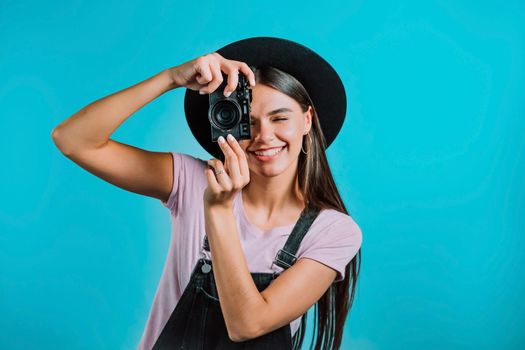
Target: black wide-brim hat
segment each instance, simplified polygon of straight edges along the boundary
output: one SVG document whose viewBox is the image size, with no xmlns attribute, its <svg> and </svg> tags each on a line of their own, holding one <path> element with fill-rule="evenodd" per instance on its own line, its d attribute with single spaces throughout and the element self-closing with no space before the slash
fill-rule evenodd
<svg viewBox="0 0 525 350">
<path fill-rule="evenodd" d="M 329 63 L 316 53 L 307 47 L 295 42 L 285 39 L 273 37 L 253 37 L 234 42 L 215 51 L 225 58 L 243 62 L 255 67 L 272 66 L 281 70 L 293 76 L 305 87 L 315 107 L 328 148 L 338 134 L 343 124 L 346 113 L 346 96 L 343 84 L 339 76 Z M 186 89 L 184 104 L 186 118 L 191 131 L 202 147 L 217 159 L 223 159 L 223 154 L 217 143 L 212 141 L 211 128 L 208 118 L 209 100 L 209 94 L 200 95 L 198 91 Z"/>
</svg>

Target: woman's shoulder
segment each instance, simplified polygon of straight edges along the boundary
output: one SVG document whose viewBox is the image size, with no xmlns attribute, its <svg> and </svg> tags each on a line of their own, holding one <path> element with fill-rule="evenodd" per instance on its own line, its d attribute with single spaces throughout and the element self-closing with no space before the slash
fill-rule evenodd
<svg viewBox="0 0 525 350">
<path fill-rule="evenodd" d="M 338 272 L 336 282 L 343 280 L 345 273 L 345 268 L 358 252 L 362 244 L 362 236 L 360 228 L 351 216 L 343 212 L 333 209 L 323 209 L 313 223 L 303 240 L 299 253 L 299 257 L 316 260 L 334 269 Z"/>
<path fill-rule="evenodd" d="M 325 208 L 320 211 L 318 216 L 312 225 L 312 228 L 317 228 L 316 231 L 321 232 L 324 237 L 327 233 L 334 236 L 351 237 L 360 241 L 361 240 L 362 232 L 357 222 L 348 214 L 332 208 Z"/>
<path fill-rule="evenodd" d="M 346 226 L 348 225 L 352 227 L 358 227 L 358 225 L 354 219 L 348 214 L 338 210 L 330 208 L 323 208 L 320 212 L 318 216 L 318 220 L 323 221 L 325 224 L 341 226 Z"/>
<path fill-rule="evenodd" d="M 177 159 L 181 164 L 198 167 L 207 167 L 207 161 L 195 156 L 186 153 L 171 151 L 172 154 L 176 163 Z"/>
</svg>

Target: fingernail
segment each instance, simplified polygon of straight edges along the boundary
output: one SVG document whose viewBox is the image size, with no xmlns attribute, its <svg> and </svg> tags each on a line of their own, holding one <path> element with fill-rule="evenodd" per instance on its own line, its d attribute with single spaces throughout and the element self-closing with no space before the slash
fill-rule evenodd
<svg viewBox="0 0 525 350">
<path fill-rule="evenodd" d="M 199 90 L 199 94 L 204 95 L 205 93 L 206 92 L 200 91 Z"/>
<path fill-rule="evenodd" d="M 227 137 L 229 141 L 233 141 L 236 139 L 230 134 L 228 134 Z"/>
<path fill-rule="evenodd" d="M 221 136 L 218 138 L 218 142 L 223 143 L 225 142 L 225 140 L 223 136 Z"/>
<path fill-rule="evenodd" d="M 226 92 L 224 93 L 225 97 L 229 97 L 231 94 L 231 92 Z"/>
</svg>

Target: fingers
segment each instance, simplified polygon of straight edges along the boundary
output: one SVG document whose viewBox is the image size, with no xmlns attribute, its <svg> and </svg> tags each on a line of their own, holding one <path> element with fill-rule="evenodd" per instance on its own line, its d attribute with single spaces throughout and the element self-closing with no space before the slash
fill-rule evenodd
<svg viewBox="0 0 525 350">
<path fill-rule="evenodd" d="M 196 63 L 195 69 L 197 73 L 196 77 L 195 78 L 199 84 L 204 85 L 209 83 L 213 78 L 210 68 L 210 65 L 208 61 L 205 57 L 203 57 L 198 59 Z"/>
<path fill-rule="evenodd" d="M 227 72 L 228 77 L 227 80 L 228 81 L 227 85 L 224 90 L 224 94 L 227 98 L 231 93 L 236 90 L 238 83 L 238 70 L 234 67 L 228 65 L 228 66 L 224 67 Z"/>
<path fill-rule="evenodd" d="M 223 137 L 220 137 L 218 141 L 219 145 L 225 156 L 225 161 L 228 165 L 229 170 L 229 174 L 234 189 L 241 189 L 244 185 L 244 181 L 240 171 L 239 159 L 236 153 L 229 144 Z M 233 138 L 230 134 L 229 137 Z"/>
<path fill-rule="evenodd" d="M 210 60 L 209 66 L 212 73 L 213 77 L 212 81 L 205 87 L 201 89 L 200 88 L 200 92 L 206 93 L 210 93 L 214 91 L 220 86 L 223 81 L 223 78 L 220 66 L 220 63 L 216 60 Z"/>
<path fill-rule="evenodd" d="M 249 181 L 249 170 L 244 152 L 233 136 L 228 135 L 228 142 L 222 137 L 219 138 L 219 145 L 225 156 L 225 164 L 223 165 L 221 161 L 217 159 L 212 159 L 208 161 L 209 165 L 214 168 L 217 181 L 222 188 L 223 191 L 229 191 L 242 189 Z"/>
<path fill-rule="evenodd" d="M 224 59 L 220 59 L 217 61 L 217 66 L 219 67 L 219 71 L 224 71 L 227 75 L 227 84 L 223 92 L 224 96 L 229 97 L 232 92 L 236 90 L 238 83 L 238 70 L 236 66 L 228 62 L 229 61 Z M 221 83 L 214 87 L 211 91 L 212 93 Z M 222 72 L 220 77 L 222 78 Z M 220 81 L 222 84 L 222 79 Z"/>
<path fill-rule="evenodd" d="M 205 172 L 206 176 L 208 180 L 208 183 L 211 189 L 214 193 L 221 193 L 222 191 L 222 187 L 218 182 L 215 174 L 213 169 L 206 169 Z"/>
<path fill-rule="evenodd" d="M 213 192 L 219 193 L 225 191 L 232 191 L 233 187 L 232 183 L 228 174 L 225 170 L 223 165 L 221 161 L 217 159 L 212 159 L 207 162 L 214 170 L 212 170 L 215 181 L 219 186 L 215 188 L 211 188 L 215 191 Z M 216 173 L 221 172 L 218 174 Z"/>
<path fill-rule="evenodd" d="M 240 173 L 245 182 L 249 182 L 249 169 L 245 153 L 238 142 L 232 135 L 228 135 L 227 139 L 229 144 L 236 155 L 239 161 L 239 165 Z"/>
<path fill-rule="evenodd" d="M 246 76 L 251 86 L 255 86 L 255 76 L 253 72 L 247 64 L 243 62 L 226 59 L 219 54 L 215 52 L 210 54 L 203 56 L 201 62 L 196 69 L 200 74 L 196 78 L 197 82 L 206 86 L 200 89 L 201 94 L 214 92 L 223 82 L 223 71 L 227 76 L 227 83 L 223 93 L 227 98 L 231 93 L 237 89 L 239 79 L 238 75 L 240 71 Z"/>
<path fill-rule="evenodd" d="M 240 71 L 246 76 L 249 82 L 252 87 L 255 86 L 256 82 L 255 81 L 255 75 L 251 68 L 245 63 L 243 62 L 238 62 Z"/>
<path fill-rule="evenodd" d="M 232 60 L 228 60 L 226 61 L 232 62 L 236 64 L 237 71 L 241 71 L 247 78 L 251 86 L 255 86 L 256 82 L 255 79 L 255 75 L 251 68 L 244 62 Z M 220 59 L 225 60 L 221 55 L 214 51 L 213 55 L 214 55 Z"/>
</svg>

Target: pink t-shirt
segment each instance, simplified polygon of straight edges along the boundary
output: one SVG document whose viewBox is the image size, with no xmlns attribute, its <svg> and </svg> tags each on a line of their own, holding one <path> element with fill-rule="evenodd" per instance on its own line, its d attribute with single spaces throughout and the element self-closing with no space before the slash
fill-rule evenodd
<svg viewBox="0 0 525 350">
<path fill-rule="evenodd" d="M 146 326 L 137 349 L 151 349 L 174 309 L 190 279 L 191 274 L 199 258 L 205 233 L 203 202 L 203 195 L 208 183 L 204 171 L 208 166 L 205 161 L 183 153 L 172 152 L 174 163 L 174 181 L 172 190 L 167 202 L 160 202 L 171 211 L 171 239 L 167 258 Z M 343 280 L 346 266 L 354 257 L 361 246 L 362 236 L 360 228 L 350 216 L 332 209 L 322 209 L 303 239 L 296 254 L 298 258 L 310 258 L 334 269 L 338 273 L 335 282 Z M 244 211 L 241 192 L 239 192 L 233 203 L 234 214 L 237 220 L 240 242 L 245 254 L 250 272 L 283 272 L 282 268 L 272 264 L 279 249 L 283 247 L 295 224 L 276 227 L 265 231 L 250 223 Z M 299 326 L 301 317 L 291 322 L 291 333 L 293 337 Z M 206 258 L 211 259 L 211 253 L 205 250 Z"/>
</svg>

